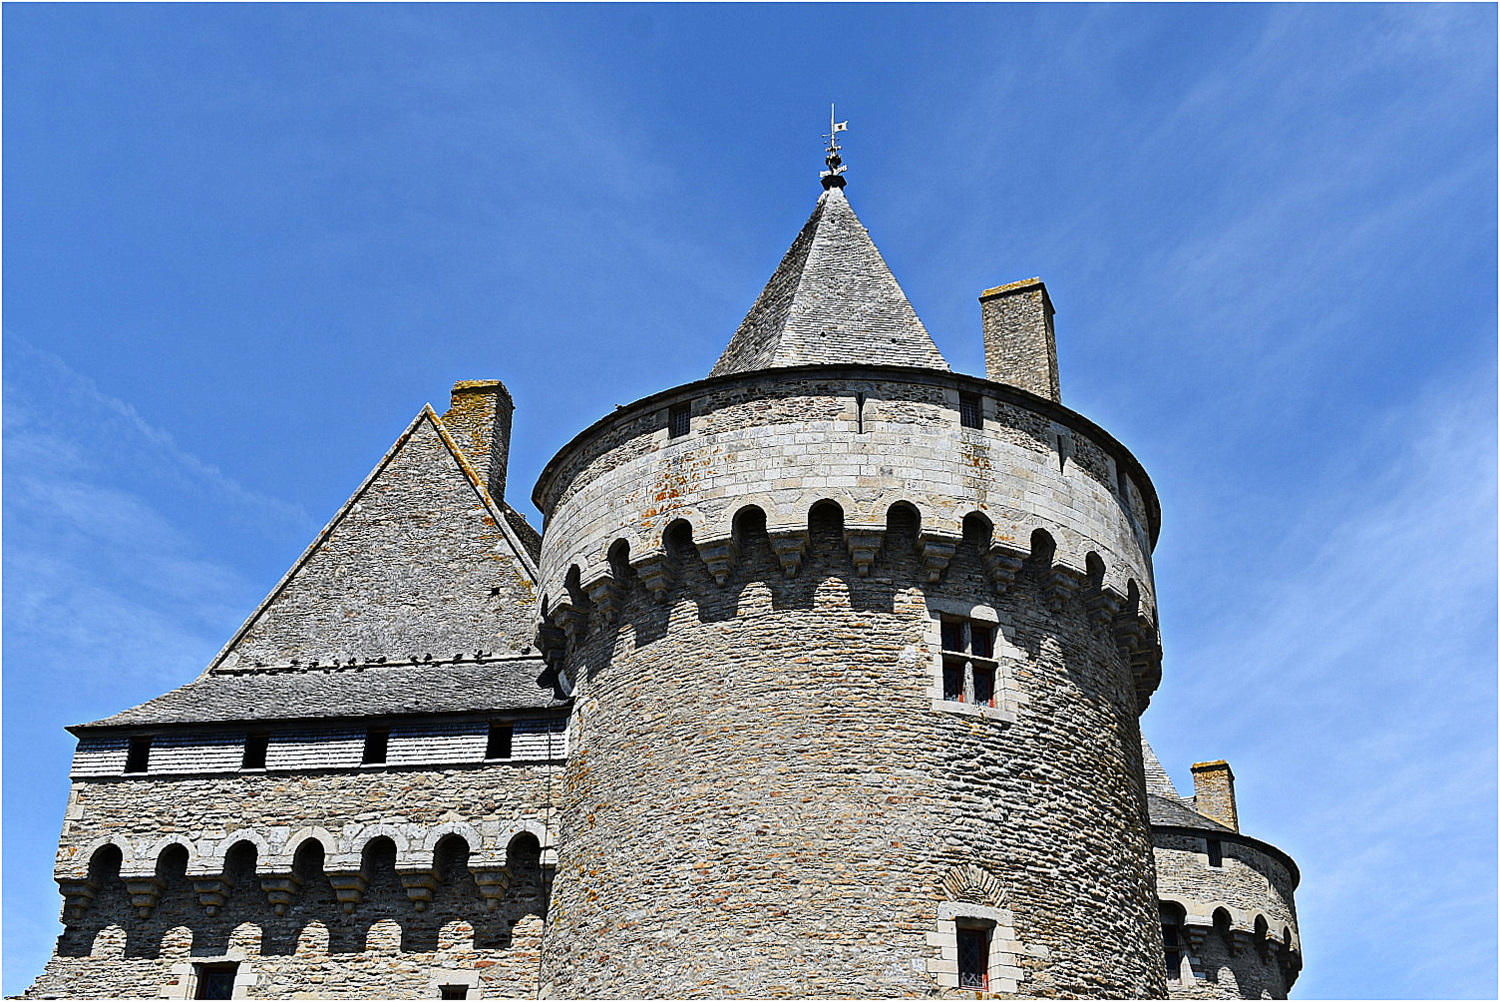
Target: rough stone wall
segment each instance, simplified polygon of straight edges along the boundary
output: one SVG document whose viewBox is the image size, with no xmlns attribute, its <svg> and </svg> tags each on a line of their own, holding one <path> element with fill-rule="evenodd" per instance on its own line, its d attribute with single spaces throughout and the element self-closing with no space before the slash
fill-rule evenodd
<svg viewBox="0 0 1500 1002">
<path fill-rule="evenodd" d="M 565 996 L 920 995 L 956 991 L 955 911 L 996 923 L 994 992 L 1045 997 L 1143 997 L 1164 995 L 1137 722 L 1140 703 L 1109 619 L 1095 616 L 1088 588 L 1059 588 L 1051 564 L 1030 563 L 998 581 L 980 541 L 959 536 L 959 521 L 981 491 L 998 537 L 1047 525 L 1081 566 L 1086 549 L 1109 553 L 1119 585 L 1135 574 L 1143 597 L 1151 588 L 1138 534 L 1110 487 L 1078 462 L 1066 473 L 1048 443 L 1049 423 L 998 422 L 971 437 L 955 435 L 956 401 L 942 385 L 871 385 L 878 446 L 859 442 L 850 383 L 760 379 L 717 392 L 693 427 L 694 441 L 657 439 L 648 415 L 624 414 L 611 453 L 585 447 L 541 495 L 554 500 L 542 562 L 550 596 L 567 605 L 568 668 L 579 689 L 559 816 L 559 867 L 543 961 L 543 991 Z M 1013 714 L 979 715 L 940 706 L 936 614 L 965 611 L 999 625 L 998 656 Z M 950 518 L 951 550 L 901 531 L 858 535 L 898 499 Z M 765 509 L 771 532 L 747 528 L 723 552 L 703 547 L 748 502 Z M 611 582 L 593 590 L 566 583 L 566 567 L 603 563 Z M 779 528 L 799 524 L 807 537 L 796 560 L 772 549 Z M 820 496 L 846 501 L 844 530 L 807 513 Z M 608 570 L 607 549 L 615 538 L 631 539 L 632 568 Z M 977 868 L 984 893 L 955 892 L 953 874 Z M 678 517 L 692 523 L 692 538 L 651 539 Z"/>
<path fill-rule="evenodd" d="M 1295 876 L 1280 858 L 1231 833 L 1205 832 L 1201 836 L 1183 831 L 1159 830 L 1154 836 L 1158 894 L 1162 903 L 1182 908 L 1186 958 L 1179 980 L 1168 983 L 1172 998 L 1285 998 L 1301 966 L 1301 948 L 1293 897 Z M 1222 854 L 1222 867 L 1210 866 L 1205 839 L 1217 838 Z"/>
<path fill-rule="evenodd" d="M 499 380 L 469 380 L 455 383 L 451 392 L 450 406 L 441 419 L 497 504 L 504 503 L 508 455 L 514 405 L 510 394 Z"/>
<path fill-rule="evenodd" d="M 188 991 L 190 964 L 206 959 L 242 960 L 254 976 L 248 998 L 436 997 L 435 978 L 447 971 L 477 978 L 487 997 L 533 994 L 551 848 L 549 794 L 558 767 L 552 762 L 469 767 L 136 778 L 75 781 L 61 840 L 57 873 L 66 892 L 86 873 L 94 886 L 83 901 L 70 894 L 56 954 L 27 995 L 104 998 Z M 89 862 L 107 842 L 123 850 L 115 870 L 91 873 Z M 298 866 L 298 850 L 316 849 L 322 863 L 311 870 Z M 444 835 L 462 838 L 459 855 L 443 855 Z"/>
<path fill-rule="evenodd" d="M 531 569 L 499 521 L 504 517 L 488 503 L 441 432 L 436 415 L 425 409 L 370 477 L 226 649 L 214 667 L 342 662 L 383 658 L 420 660 L 423 656 L 452 657 L 457 652 L 518 652 L 532 643 L 535 596 Z"/>
</svg>

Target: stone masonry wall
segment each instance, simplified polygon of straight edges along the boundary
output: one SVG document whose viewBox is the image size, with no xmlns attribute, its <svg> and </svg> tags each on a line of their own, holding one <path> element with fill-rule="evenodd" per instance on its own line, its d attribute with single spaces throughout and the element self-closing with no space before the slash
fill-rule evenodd
<svg viewBox="0 0 1500 1002">
<path fill-rule="evenodd" d="M 66 892 L 86 873 L 93 887 L 82 900 L 71 894 L 57 952 L 27 997 L 187 996 L 193 963 L 223 959 L 240 961 L 249 998 L 437 997 L 437 983 L 474 983 L 486 997 L 532 996 L 552 851 L 549 793 L 559 767 L 549 762 L 436 769 L 374 768 L 320 772 L 98 779 L 75 782 L 64 825 L 57 871 Z M 116 849 L 122 850 L 113 867 L 98 865 Z"/>
<path fill-rule="evenodd" d="M 1090 442 L 1059 460 L 1054 423 L 991 405 L 985 430 L 956 430 L 956 395 L 939 385 L 867 384 L 868 442 L 859 439 L 855 383 L 792 378 L 724 387 L 695 414 L 692 435 L 671 442 L 639 414 L 605 430 L 613 450 L 576 442 L 537 494 L 551 503 L 542 569 L 555 620 L 569 637 L 566 668 L 578 687 L 560 808 L 559 866 L 543 959 L 543 993 L 575 996 L 921 995 L 956 991 L 955 915 L 992 928 L 992 992 L 1047 997 L 1145 997 L 1165 994 L 1140 762 L 1137 691 L 1112 623 L 1095 601 L 1105 580 L 1123 593 L 1132 579 L 1145 611 L 1151 591 L 1142 513 L 1122 510 L 1112 458 Z M 995 623 L 1002 698 L 986 713 L 942 701 L 938 617 L 946 615 Z M 1050 560 L 1027 560 L 996 574 L 987 538 L 961 536 L 962 515 L 977 509 L 993 519 L 995 540 L 1049 529 L 1078 571 L 1058 574 Z M 722 550 L 708 545 L 748 503 L 765 511 L 769 532 L 749 516 Z M 922 514 L 920 527 L 887 521 L 888 506 L 904 499 Z M 1084 582 L 1087 551 L 1103 554 L 1102 581 Z M 610 546 L 627 538 L 631 566 L 609 565 Z M 845 516 L 825 507 L 808 519 L 819 497 L 839 500 Z M 693 532 L 659 534 L 681 518 Z M 928 528 L 941 520 L 949 549 Z"/>
<path fill-rule="evenodd" d="M 1145 616 L 1156 621 L 1149 553 L 1156 518 L 1142 499 L 1149 486 L 1123 468 L 1124 449 L 991 393 L 984 399 L 985 422 L 982 430 L 959 427 L 959 389 L 986 384 L 944 374 L 867 379 L 795 372 L 780 376 L 759 373 L 673 394 L 656 407 L 633 406 L 564 449 L 545 471 L 534 497 L 548 518 L 541 568 L 542 594 L 556 599 L 570 566 L 577 563 L 583 583 L 607 572 L 609 548 L 623 538 L 634 556 L 661 550 L 661 532 L 676 518 L 688 520 L 698 543 L 729 538 L 735 512 L 751 502 L 765 510 L 771 530 L 804 525 L 811 505 L 824 497 L 839 502 L 850 525 L 884 526 L 889 505 L 903 499 L 919 510 L 923 528 L 957 535 L 963 515 L 979 510 L 994 523 L 994 540 L 1025 550 L 1033 530 L 1042 527 L 1056 539 L 1059 562 L 1083 572 L 1086 552 L 1097 551 L 1106 565 L 1106 582 L 1123 595 L 1134 580 Z M 692 401 L 692 431 L 672 439 L 666 431 L 666 406 L 681 399 Z"/>
<path fill-rule="evenodd" d="M 1154 836 L 1158 895 L 1168 909 L 1180 908 L 1187 956 L 1179 979 L 1168 984 L 1173 998 L 1285 998 L 1301 964 L 1301 947 L 1293 898 L 1295 879 L 1287 865 L 1275 855 L 1229 833 L 1206 832 L 1201 835 L 1164 829 Z M 1222 866 L 1210 866 L 1204 839 L 1217 838 L 1222 855 Z"/>
</svg>

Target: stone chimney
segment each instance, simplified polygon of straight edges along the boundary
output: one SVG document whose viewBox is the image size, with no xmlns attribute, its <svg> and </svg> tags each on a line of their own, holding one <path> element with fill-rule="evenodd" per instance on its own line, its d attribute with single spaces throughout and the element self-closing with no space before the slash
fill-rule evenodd
<svg viewBox="0 0 1500 1002">
<path fill-rule="evenodd" d="M 1194 808 L 1197 812 L 1234 830 L 1239 831 L 1234 785 L 1234 777 L 1229 765 L 1225 760 L 1193 764 L 1192 771 L 1195 792 Z"/>
<path fill-rule="evenodd" d="M 1054 310 L 1044 284 L 1039 278 L 1031 278 L 987 290 L 980 295 L 987 378 L 993 381 L 1018 387 L 1054 401 L 1061 402 L 1053 321 Z"/>
<path fill-rule="evenodd" d="M 452 388 L 450 408 L 442 417 L 444 424 L 486 484 L 492 499 L 498 503 L 503 502 L 510 435 L 514 406 L 511 396 L 499 380 L 457 381 Z"/>
</svg>

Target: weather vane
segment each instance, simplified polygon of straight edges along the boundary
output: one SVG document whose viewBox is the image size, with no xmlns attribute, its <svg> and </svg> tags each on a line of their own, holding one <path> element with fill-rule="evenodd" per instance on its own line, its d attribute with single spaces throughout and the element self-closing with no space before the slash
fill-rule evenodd
<svg viewBox="0 0 1500 1002">
<path fill-rule="evenodd" d="M 842 175 L 846 169 L 839 153 L 841 147 L 837 141 L 837 134 L 847 130 L 849 122 L 838 122 L 834 113 L 834 105 L 830 104 L 830 131 L 825 137 L 829 143 L 826 149 L 825 162 L 829 169 L 820 173 L 821 182 L 825 190 L 835 187 L 843 187 L 846 182 Z"/>
</svg>

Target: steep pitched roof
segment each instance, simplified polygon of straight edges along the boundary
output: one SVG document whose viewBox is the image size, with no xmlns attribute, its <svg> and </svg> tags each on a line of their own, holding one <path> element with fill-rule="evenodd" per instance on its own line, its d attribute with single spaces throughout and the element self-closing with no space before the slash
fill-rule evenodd
<svg viewBox="0 0 1500 1002">
<path fill-rule="evenodd" d="M 795 365 L 847 363 L 903 365 L 946 370 L 950 369 L 839 186 L 824 190 L 811 216 L 737 330 L 710 375 L 716 375 Z"/>
<path fill-rule="evenodd" d="M 1153 749 L 1143 736 L 1141 740 L 1147 793 L 1152 795 L 1178 801 L 1182 799 Z"/>
<path fill-rule="evenodd" d="M 536 569 L 528 550 L 430 406 L 424 407 L 372 472 L 210 665 L 209 672 L 265 666 L 322 665 L 376 661 L 411 662 L 423 659 L 518 653 L 532 644 Z"/>
</svg>

